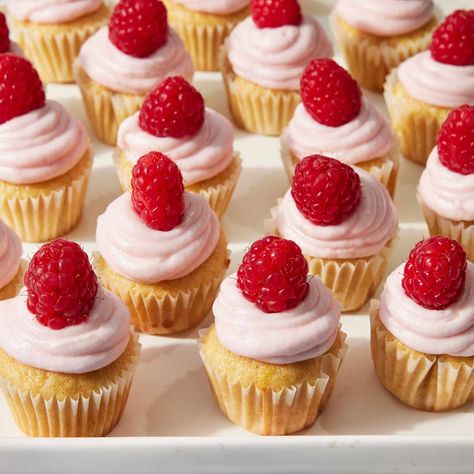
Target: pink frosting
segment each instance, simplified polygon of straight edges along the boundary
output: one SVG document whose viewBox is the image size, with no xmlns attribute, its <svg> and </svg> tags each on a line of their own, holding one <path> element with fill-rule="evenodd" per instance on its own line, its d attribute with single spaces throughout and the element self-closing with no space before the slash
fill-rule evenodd
<svg viewBox="0 0 474 474">
<path fill-rule="evenodd" d="M 9 49 L 7 52 L 15 55 L 18 56 L 24 57 L 24 54 L 22 50 L 19 46 L 18 44 L 13 41 L 10 41 Z"/>
<path fill-rule="evenodd" d="M 36 23 L 66 23 L 98 10 L 104 2 L 101 0 L 8 0 L 8 10 L 11 15 L 17 19 L 23 21 L 27 20 Z"/>
<path fill-rule="evenodd" d="M 393 137 L 388 123 L 372 104 L 364 99 L 359 115 L 351 121 L 339 127 L 332 127 L 321 124 L 314 120 L 306 110 L 303 104 L 298 105 L 283 138 L 291 151 L 300 159 L 312 154 L 319 153 L 335 158 L 350 164 L 354 164 L 382 157 L 389 152 L 393 145 Z"/>
<path fill-rule="evenodd" d="M 435 61 L 432 57 L 429 51 L 419 53 L 403 62 L 398 69 L 398 78 L 410 96 L 425 103 L 440 107 L 452 108 L 466 103 L 470 105 L 474 105 L 474 65 L 463 66 L 451 65 Z"/>
<path fill-rule="evenodd" d="M 427 206 L 441 216 L 456 221 L 470 221 L 474 220 L 474 174 L 465 175 L 451 171 L 440 162 L 437 148 L 435 147 L 429 156 L 426 167 L 421 176 L 419 186 L 419 193 L 422 199 Z"/>
<path fill-rule="evenodd" d="M 138 58 L 125 54 L 113 45 L 109 39 L 107 27 L 103 27 L 87 40 L 80 49 L 79 61 L 88 76 L 96 82 L 115 91 L 136 94 L 144 94 L 150 91 L 166 77 L 179 75 L 191 80 L 194 72 L 194 68 L 191 57 L 184 48 L 182 41 L 176 33 L 170 27 L 166 43 L 151 55 L 144 58 Z"/>
<path fill-rule="evenodd" d="M 424 308 L 407 296 L 401 285 L 404 271 L 404 264 L 395 269 L 387 279 L 380 303 L 380 319 L 388 330 L 404 344 L 417 351 L 430 354 L 445 354 L 455 356 L 474 356 L 474 264 L 468 262 L 465 289 L 460 299 L 443 310 L 432 310 Z"/>
<path fill-rule="evenodd" d="M 237 286 L 237 275 L 233 274 L 224 280 L 213 306 L 217 335 L 221 344 L 231 352 L 260 361 L 276 364 L 287 364 L 307 360 L 321 355 L 328 351 L 334 342 L 338 331 L 340 315 L 339 305 L 319 278 L 312 278 L 309 282 L 309 291 L 303 301 L 294 308 L 280 313 L 269 314 L 262 311 L 253 303 L 245 298 Z"/>
<path fill-rule="evenodd" d="M 95 305 L 86 321 L 78 325 L 66 327 L 60 330 L 53 330 L 39 323 L 26 306 L 26 289 L 22 290 L 19 295 L 14 298 L 0 302 L 0 347 L 12 357 L 26 365 L 50 371 L 76 374 L 90 372 L 105 367 L 117 359 L 124 351 L 128 343 L 130 335 L 130 314 L 128 308 L 118 297 L 108 290 L 99 287 Z"/>
<path fill-rule="evenodd" d="M 339 225 L 319 226 L 314 224 L 303 216 L 298 209 L 289 190 L 279 204 L 276 214 L 276 222 L 278 230 L 283 237 L 294 241 L 299 245 L 304 255 L 325 258 L 359 258 L 368 257 L 376 254 L 396 235 L 398 228 L 398 219 L 396 210 L 386 188 L 364 171 L 359 169 L 355 169 L 361 178 L 362 195 L 360 204 L 354 213 Z"/>
<path fill-rule="evenodd" d="M 44 107 L 14 118 L 0 125 L 0 179 L 14 184 L 26 184 L 43 182 L 64 174 L 74 167 L 85 153 L 89 144 L 84 126 L 67 112 L 62 105 L 53 101 L 47 101 Z"/>
<path fill-rule="evenodd" d="M 0 289 L 4 287 L 12 281 L 18 271 L 20 265 L 22 253 L 22 245 L 20 239 L 15 232 L 2 221 L 0 219 Z"/>
<path fill-rule="evenodd" d="M 433 16 L 433 4 L 432 0 L 339 0 L 334 10 L 342 19 L 351 25 L 363 31 L 371 34 L 385 37 L 402 35 L 414 31 L 428 22 Z"/>
<path fill-rule="evenodd" d="M 98 217 L 96 236 L 97 244 L 104 259 L 114 271 L 131 280 L 151 284 L 166 280 L 173 280 L 189 274 L 203 263 L 215 250 L 220 234 L 220 227 L 218 218 L 205 199 L 197 194 L 185 193 L 185 214 L 181 223 L 169 232 L 155 230 L 147 226 L 133 210 L 130 193 L 125 193 L 110 204 L 103 215 Z"/>
<path fill-rule="evenodd" d="M 236 75 L 268 89 L 291 90 L 299 90 L 300 77 L 304 69 L 312 59 L 332 56 L 333 52 L 330 40 L 321 25 L 313 18 L 305 16 L 299 26 L 289 25 L 276 28 L 258 28 L 250 17 L 236 26 L 226 41 L 226 46 L 228 58 Z"/>
<path fill-rule="evenodd" d="M 181 138 L 165 137 L 156 137 L 141 129 L 139 125 L 139 113 L 134 114 L 123 122 L 119 128 L 118 135 L 118 147 L 123 150 L 128 161 L 134 165 L 142 155 L 152 151 L 160 151 L 176 162 L 182 172 L 185 184 L 190 185 L 213 177 L 228 167 L 233 158 L 233 127 L 228 119 L 212 109 L 206 109 L 205 120 L 203 126 L 195 135 Z"/>
<path fill-rule="evenodd" d="M 243 9 L 249 5 L 249 0 L 173 0 L 174 3 L 180 4 L 190 10 L 219 15 L 225 15 L 234 13 Z"/>
</svg>

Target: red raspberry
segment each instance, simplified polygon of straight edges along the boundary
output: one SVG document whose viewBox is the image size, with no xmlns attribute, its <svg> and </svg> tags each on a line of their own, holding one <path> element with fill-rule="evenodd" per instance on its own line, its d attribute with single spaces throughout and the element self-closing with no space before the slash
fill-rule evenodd
<svg viewBox="0 0 474 474">
<path fill-rule="evenodd" d="M 402 284 L 406 294 L 418 304 L 426 308 L 436 310 L 444 309 L 459 299 L 464 289 L 467 265 L 466 254 L 461 245 L 456 241 L 444 236 L 436 236 L 419 242 L 411 252 L 405 266 Z"/>
<path fill-rule="evenodd" d="M 21 57 L 10 54 L 0 54 L 0 124 L 4 123 L 16 117 L 27 113 L 44 106 L 45 102 L 45 96 L 42 83 L 37 72 L 29 61 Z"/>
<path fill-rule="evenodd" d="M 25 274 L 24 282 L 27 289 L 27 307 L 40 323 L 52 329 L 58 330 L 68 326 L 79 324 L 87 320 L 88 316 L 94 305 L 98 287 L 97 278 L 90 263 L 87 255 L 77 243 L 59 239 L 42 246 L 32 258 Z"/>
<path fill-rule="evenodd" d="M 355 212 L 361 200 L 361 184 L 359 175 L 349 166 L 337 160 L 320 155 L 312 155 L 306 157 L 297 164 L 292 183 L 291 193 L 297 207 L 304 217 L 316 225 L 324 226 L 331 225 L 336 225 L 342 222 Z"/>
<path fill-rule="evenodd" d="M 153 135 L 160 137 L 171 137 L 178 138 L 193 135 L 198 132 L 204 123 L 205 111 L 204 99 L 200 93 L 181 76 L 171 77 L 166 79 L 160 84 L 146 97 L 139 114 L 139 124 L 142 129 Z"/>
<path fill-rule="evenodd" d="M 253 243 L 245 255 L 237 273 L 237 284 L 245 297 L 256 304 L 258 308 L 267 313 L 278 313 L 295 307 L 303 300 L 307 293 L 309 286 L 307 281 L 308 265 L 299 247 L 292 241 L 273 236 L 268 236 Z"/>
<path fill-rule="evenodd" d="M 158 231 L 169 231 L 180 224 L 185 211 L 184 196 L 184 188 L 182 175 L 178 167 L 173 161 L 163 154 L 158 152 L 150 152 L 139 159 L 132 172 L 132 203 L 135 211 L 148 226 Z"/>
<path fill-rule="evenodd" d="M 9 31 L 4 13 L 0 12 L 0 53 L 4 53 L 9 51 L 10 47 Z"/>
<path fill-rule="evenodd" d="M 302 16 L 300 6 L 297 0 L 251 0 L 250 6 L 252 19 L 258 28 L 275 28 L 287 25 L 299 25 L 302 20 Z"/>
<path fill-rule="evenodd" d="M 474 106 L 462 105 L 456 109 L 452 110 L 438 132 L 437 139 L 438 155 L 442 164 L 453 171 L 465 175 L 474 173 Z"/>
<path fill-rule="evenodd" d="M 454 65 L 474 65 L 474 10 L 457 10 L 445 18 L 442 24 L 437 27 L 433 34 L 430 49 L 432 57 L 439 62 Z"/>
<path fill-rule="evenodd" d="M 163 3 L 158 0 L 121 0 L 115 8 L 109 21 L 109 39 L 118 49 L 128 55 L 141 58 L 149 56 L 166 43 L 168 32 L 167 12 Z"/>
<path fill-rule="evenodd" d="M 354 119 L 360 112 L 362 101 L 362 93 L 359 85 L 345 69 L 340 66 L 332 59 L 324 58 L 311 61 L 304 71 L 300 81 L 300 86 L 302 101 L 308 113 L 318 122 L 325 125 L 335 127 L 340 126 Z"/>
</svg>

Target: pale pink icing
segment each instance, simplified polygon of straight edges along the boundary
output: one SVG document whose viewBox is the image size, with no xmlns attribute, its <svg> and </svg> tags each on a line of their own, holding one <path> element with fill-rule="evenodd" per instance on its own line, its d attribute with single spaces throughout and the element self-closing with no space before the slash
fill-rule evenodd
<svg viewBox="0 0 474 474">
<path fill-rule="evenodd" d="M 18 44 L 13 41 L 10 41 L 9 50 L 6 52 L 4 53 L 9 53 L 13 54 L 17 56 L 24 56 L 24 54 L 22 50 L 19 46 Z"/>
<path fill-rule="evenodd" d="M 125 193 L 111 203 L 97 221 L 96 239 L 99 250 L 110 267 L 117 273 L 131 280 L 150 284 L 182 277 L 190 273 L 202 264 L 215 250 L 220 234 L 219 220 L 205 199 L 197 194 L 185 193 L 185 213 L 181 223 L 173 229 L 166 232 L 155 230 L 147 226 L 133 210 L 130 193 Z"/>
<path fill-rule="evenodd" d="M 408 59 L 401 64 L 398 69 L 398 78 L 410 96 L 418 100 L 428 104 L 440 107 L 452 108 L 464 104 L 474 105 L 474 65 L 463 66 L 451 65 L 435 61 L 432 57 L 430 51 L 424 51 Z"/>
<path fill-rule="evenodd" d="M 295 307 L 280 313 L 265 313 L 243 296 L 237 285 L 237 277 L 234 273 L 224 280 L 213 306 L 217 336 L 222 345 L 230 351 L 239 355 L 261 361 L 276 364 L 287 364 L 307 360 L 321 355 L 328 351 L 334 342 L 338 331 L 340 315 L 339 305 L 319 278 L 312 278 L 309 282 L 309 289 L 305 298 Z"/>
<path fill-rule="evenodd" d="M 0 125 L 0 179 L 14 184 L 26 184 L 43 182 L 64 174 L 74 167 L 85 153 L 89 144 L 84 126 L 67 112 L 62 105 L 53 101 L 47 101 L 43 107 L 12 119 Z"/>
<path fill-rule="evenodd" d="M 229 166 L 233 158 L 233 127 L 228 119 L 212 109 L 206 109 L 204 124 L 195 135 L 181 138 L 165 137 L 158 137 L 150 134 L 139 127 L 139 113 L 134 114 L 121 123 L 118 133 L 118 147 L 123 150 L 127 159 L 130 163 L 135 164 L 141 156 L 151 151 L 160 151 L 176 162 L 182 173 L 185 184 L 188 185 L 211 178 L 219 173 Z"/>
<path fill-rule="evenodd" d="M 455 356 L 474 356 L 474 264 L 468 262 L 465 287 L 460 299 L 443 310 L 432 310 L 424 308 L 407 296 L 402 286 L 404 263 L 391 273 L 387 279 L 380 303 L 380 318 L 384 325 L 393 335 L 410 348 L 420 352 L 431 354 L 445 354 Z"/>
<path fill-rule="evenodd" d="M 423 201 L 428 207 L 441 216 L 456 221 L 470 221 L 474 220 L 474 174 L 465 175 L 451 171 L 440 162 L 437 147 L 435 147 L 429 156 L 426 167 L 421 176 L 418 190 Z"/>
<path fill-rule="evenodd" d="M 334 10 L 342 19 L 351 25 L 367 33 L 384 37 L 396 36 L 411 32 L 426 24 L 433 16 L 433 2 L 430 0 L 339 0 Z"/>
<path fill-rule="evenodd" d="M 126 305 L 114 293 L 100 287 L 97 294 L 95 304 L 86 321 L 80 324 L 66 327 L 60 330 L 53 330 L 41 324 L 27 308 L 26 301 L 26 289 L 22 290 L 19 295 L 14 298 L 0 302 L 0 347 L 12 357 L 29 366 L 50 371 L 75 374 L 90 372 L 105 367 L 117 359 L 124 351 L 129 341 L 130 333 L 130 314 Z"/>
<path fill-rule="evenodd" d="M 133 57 L 124 53 L 113 45 L 108 36 L 108 27 L 103 27 L 92 36 L 82 45 L 79 56 L 79 62 L 88 76 L 96 82 L 110 89 L 123 93 L 144 94 L 150 91 L 165 78 L 171 76 L 182 76 L 190 80 L 195 72 L 191 57 L 184 48 L 182 41 L 176 33 L 170 27 L 166 43 L 152 54 L 144 58 Z"/>
<path fill-rule="evenodd" d="M 298 105 L 285 133 L 283 139 L 295 156 L 301 159 L 311 154 L 320 153 L 340 160 L 350 164 L 354 164 L 382 157 L 389 152 L 393 145 L 393 137 L 388 123 L 372 104 L 364 99 L 362 103 L 361 110 L 357 117 L 345 124 L 338 127 L 332 127 L 321 124 L 313 119 L 306 110 L 303 104 Z"/>
<path fill-rule="evenodd" d="M 249 5 L 249 0 L 173 0 L 173 3 L 180 4 L 190 10 L 219 15 L 225 15 L 234 13 L 243 9 Z"/>
<path fill-rule="evenodd" d="M 20 239 L 15 232 L 2 221 L 0 219 L 0 289 L 4 287 L 12 281 L 18 271 L 20 265 L 22 253 L 22 245 Z"/>
<path fill-rule="evenodd" d="M 321 25 L 313 18 L 306 15 L 300 25 L 288 25 L 276 28 L 258 28 L 250 17 L 236 26 L 226 41 L 226 49 L 228 58 L 236 75 L 268 89 L 291 90 L 299 90 L 300 77 L 308 63 L 313 59 L 332 56 L 333 52 L 331 42 Z"/>
<path fill-rule="evenodd" d="M 56 23 L 54 24 L 66 23 L 91 13 L 99 9 L 104 2 L 101 0 L 8 0 L 8 10 L 11 15 L 17 19 L 23 21 L 27 20 L 36 23 Z"/>
<path fill-rule="evenodd" d="M 279 204 L 276 214 L 276 222 L 278 230 L 283 237 L 298 243 L 304 255 L 325 258 L 359 258 L 368 257 L 376 254 L 396 235 L 398 227 L 398 219 L 395 207 L 385 187 L 363 170 L 354 169 L 360 175 L 362 190 L 361 201 L 355 212 L 343 222 L 337 225 L 321 226 L 314 224 L 303 216 L 298 209 L 289 190 Z"/>
</svg>

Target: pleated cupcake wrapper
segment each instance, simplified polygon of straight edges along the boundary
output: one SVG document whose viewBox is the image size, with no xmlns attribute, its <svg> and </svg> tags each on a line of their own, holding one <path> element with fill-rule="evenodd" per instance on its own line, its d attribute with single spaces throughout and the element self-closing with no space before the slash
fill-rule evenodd
<svg viewBox="0 0 474 474">
<path fill-rule="evenodd" d="M 88 168 L 79 176 L 66 185 L 52 190 L 48 190 L 43 194 L 36 196 L 9 197 L 4 194 L 0 193 L 0 218 L 17 233 L 23 242 L 44 242 L 62 236 L 74 228 L 81 217 L 88 185 L 92 160 Z"/>
<path fill-rule="evenodd" d="M 23 391 L 16 387 L 11 385 L 4 379 L 0 378 L 0 386 L 7 400 L 13 416 L 18 427 L 27 435 L 31 437 L 98 437 L 107 435 L 116 425 L 120 419 L 124 410 L 139 357 L 141 345 L 137 343 L 137 351 L 128 365 L 121 375 L 114 380 L 105 384 L 96 391 L 80 394 L 77 398 L 67 397 L 61 400 L 54 396 L 48 399 L 39 394 L 34 394 L 29 391 Z M 132 333 L 131 337 L 138 341 L 138 335 Z"/>
<path fill-rule="evenodd" d="M 226 180 L 217 185 L 202 189 L 199 193 L 208 201 L 211 208 L 215 211 L 219 218 L 222 218 L 229 204 L 237 183 L 240 176 L 242 167 L 241 165 L 242 161 L 238 152 L 234 152 L 234 157 L 233 159 L 237 161 L 238 165 L 234 171 L 228 176 Z M 125 192 L 131 190 L 131 178 L 133 166 L 127 167 L 123 165 L 123 159 L 121 159 L 122 150 L 115 148 L 113 157 L 116 170 L 122 190 Z"/>
<path fill-rule="evenodd" d="M 450 110 L 423 104 L 423 109 L 411 107 L 409 103 L 401 97 L 393 92 L 394 88 L 398 81 L 398 75 L 396 70 L 393 70 L 388 77 L 385 85 L 384 96 L 391 119 L 392 125 L 400 139 L 400 146 L 402 155 L 408 159 L 421 165 L 425 165 L 429 155 L 436 144 L 436 135 L 441 125 L 446 118 Z"/>
<path fill-rule="evenodd" d="M 459 242 L 463 247 L 470 261 L 474 261 L 474 227 L 471 222 L 455 221 L 442 217 L 429 208 L 423 201 L 419 193 L 417 197 L 423 212 L 424 217 L 428 226 L 431 236 L 442 235 L 446 236 Z"/>
<path fill-rule="evenodd" d="M 410 57 L 418 53 L 427 49 L 430 43 L 433 31 L 428 31 L 416 38 L 399 42 L 395 45 L 390 45 L 386 40 L 381 40 L 378 44 L 374 44 L 370 39 L 362 37 L 353 37 L 338 25 L 337 15 L 333 12 L 330 16 L 330 24 L 336 40 L 351 73 L 361 86 L 374 91 L 382 92 L 384 88 L 384 83 L 387 76 L 391 70 Z M 437 13 L 437 17 L 440 18 L 441 13 Z"/>
<path fill-rule="evenodd" d="M 388 159 L 381 165 L 364 166 L 364 162 L 355 164 L 369 173 L 378 181 L 386 187 L 391 197 L 393 198 L 396 190 L 397 179 L 399 170 L 400 155 L 399 150 L 398 139 L 387 155 L 384 156 Z M 291 183 L 296 165 L 291 152 L 288 146 L 285 132 L 280 139 L 280 152 L 282 161 L 287 175 L 290 182 Z"/>
<path fill-rule="evenodd" d="M 267 388 L 260 389 L 253 385 L 246 387 L 241 384 L 239 380 L 234 380 L 228 377 L 224 372 L 213 366 L 205 354 L 203 347 L 203 338 L 209 329 L 200 330 L 198 344 L 199 352 L 207 372 L 211 388 L 220 409 L 231 421 L 247 430 L 260 435 L 285 435 L 297 432 L 314 424 L 318 416 L 326 407 L 335 385 L 337 374 L 347 351 L 347 346 L 344 342 L 336 354 L 329 352 L 321 356 L 321 373 L 314 383 L 305 382 L 275 390 Z M 347 336 L 341 331 L 344 341 Z"/>
<path fill-rule="evenodd" d="M 23 259 L 20 261 L 20 265 L 17 272 L 12 280 L 6 285 L 2 288 L 0 288 L 0 301 L 7 299 L 12 298 L 18 294 L 21 289 L 24 285 L 23 279 L 27 266 L 27 261 Z"/>
<path fill-rule="evenodd" d="M 410 349 L 388 332 L 379 318 L 379 301 L 372 301 L 370 310 L 371 324 L 371 344 L 372 356 L 378 378 L 387 390 L 404 403 L 415 408 L 428 411 L 444 411 L 460 407 L 474 398 L 474 357 L 466 357 L 462 363 L 453 364 L 448 361 L 440 361 L 438 357 L 417 352 Z"/>
</svg>

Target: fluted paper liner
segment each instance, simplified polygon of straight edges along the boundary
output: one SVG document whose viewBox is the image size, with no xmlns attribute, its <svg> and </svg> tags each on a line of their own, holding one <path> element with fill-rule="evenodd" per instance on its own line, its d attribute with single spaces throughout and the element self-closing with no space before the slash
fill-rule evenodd
<svg viewBox="0 0 474 474">
<path fill-rule="evenodd" d="M 27 266 L 26 260 L 22 259 L 19 266 L 18 270 L 13 279 L 6 285 L 0 289 L 0 301 L 11 298 L 15 297 L 19 292 L 24 285 L 23 280 L 24 276 Z"/>
<path fill-rule="evenodd" d="M 18 195 L 8 192 L 0 192 L 0 218 L 17 233 L 23 242 L 44 242 L 62 236 L 74 228 L 81 217 L 88 185 L 92 162 L 91 153 L 89 149 L 79 163 L 68 173 L 75 173 L 70 181 L 53 188 L 48 188 L 46 181 L 44 190 L 37 195 L 29 195 L 22 193 Z M 78 173 L 73 172 L 76 167 L 80 167 Z M 2 183 L 9 189 L 12 185 Z"/>
<path fill-rule="evenodd" d="M 371 348 L 374 365 L 378 377 L 383 386 L 402 402 L 414 408 L 429 411 L 446 411 L 462 406 L 474 398 L 474 357 L 453 357 L 445 355 L 441 356 L 426 354 L 415 351 L 406 346 L 388 331 L 379 318 L 379 301 L 372 301 L 370 309 L 371 327 Z"/>
<path fill-rule="evenodd" d="M 0 386 L 7 400 L 13 416 L 18 427 L 27 435 L 31 437 L 98 437 L 107 435 L 116 425 L 120 419 L 126 404 L 135 370 L 138 363 L 141 346 L 138 342 L 138 335 L 132 332 L 131 337 L 134 338 L 137 350 L 127 366 L 120 375 L 113 380 L 105 382 L 99 390 L 81 394 L 76 398 L 68 397 L 61 399 L 54 397 L 47 399 L 40 394 L 34 394 L 29 391 L 23 391 L 11 385 L 4 379 L 0 377 Z"/>
</svg>

